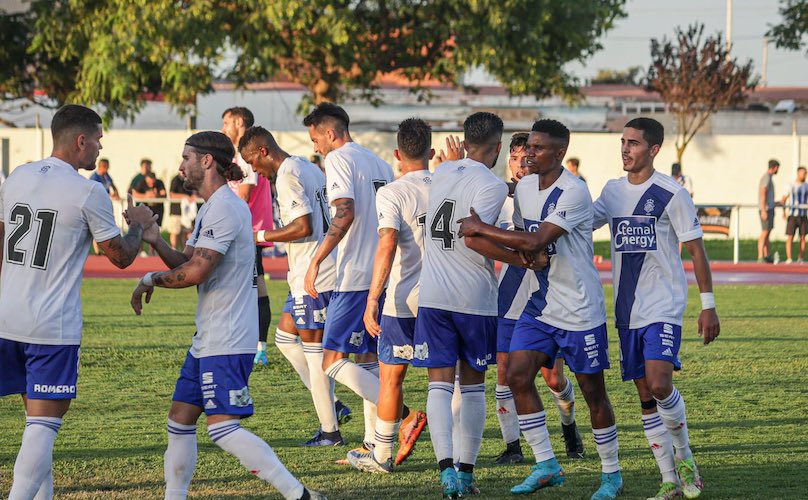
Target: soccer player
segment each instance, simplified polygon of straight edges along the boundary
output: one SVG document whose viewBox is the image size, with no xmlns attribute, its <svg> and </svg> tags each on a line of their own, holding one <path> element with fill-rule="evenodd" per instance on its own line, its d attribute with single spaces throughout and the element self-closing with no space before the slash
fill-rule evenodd
<svg viewBox="0 0 808 500">
<path fill-rule="evenodd" d="M 786 239 L 786 264 L 792 263 L 793 250 L 792 245 L 795 233 L 798 229 L 800 234 L 799 245 L 799 256 L 797 262 L 802 263 L 804 258 L 806 241 L 806 231 L 808 231 L 808 209 L 799 206 L 808 204 L 808 183 L 806 183 L 806 167 L 800 166 L 797 170 L 797 179 L 792 185 L 789 195 L 784 196 L 782 202 L 784 209 L 784 217 L 788 216 L 787 220 Z M 788 208 L 786 203 L 790 195 L 792 207 Z"/>
<path fill-rule="evenodd" d="M 287 499 L 325 498 L 320 494 L 305 488 L 281 463 L 269 445 L 240 425 L 240 419 L 253 415 L 253 404 L 248 385 L 258 324 L 255 248 L 251 216 L 248 207 L 227 185 L 227 181 L 238 181 L 244 176 L 241 167 L 231 161 L 236 153 L 229 139 L 220 132 L 205 131 L 192 135 L 186 141 L 179 170 L 186 179 L 186 187 L 199 193 L 206 201 L 199 212 L 193 233 L 183 252 L 175 250 L 163 240 L 156 227 L 143 234 L 170 270 L 145 274 L 133 292 L 131 304 L 136 314 L 141 314 L 143 294 L 148 304 L 155 287 L 174 288 L 198 287 L 197 329 L 176 385 L 168 418 L 168 446 L 165 455 L 166 500 L 185 499 L 194 472 L 197 453 L 196 421 L 205 412 L 209 437 L 222 449 L 238 458 L 244 467 L 257 477 L 269 482 Z"/>
<path fill-rule="evenodd" d="M 53 149 L 49 158 L 17 167 L 0 188 L 0 351 L 0 395 L 21 394 L 26 413 L 26 426 L 14 468 L 13 482 L 9 498 L 13 500 L 50 499 L 53 493 L 52 450 L 63 418 L 76 394 L 82 325 L 80 290 L 83 270 L 91 240 L 95 240 L 106 257 L 118 268 L 128 267 L 137 256 L 144 229 L 154 225 L 155 217 L 147 206 L 134 207 L 130 195 L 128 207 L 130 216 L 128 233 L 123 238 L 115 223 L 109 195 L 102 184 L 79 175 L 80 170 L 92 171 L 101 148 L 102 120 L 96 112 L 80 105 L 65 105 L 55 113 L 51 126 Z"/>
<path fill-rule="evenodd" d="M 376 405 L 379 391 L 377 344 L 376 338 L 366 334 L 361 313 L 366 307 L 373 269 L 374 257 L 378 240 L 378 220 L 376 216 L 376 191 L 393 180 L 392 168 L 378 156 L 353 141 L 349 131 L 350 116 L 340 107 L 326 102 L 317 105 L 302 123 L 307 127 L 316 153 L 324 155 L 329 203 L 333 208 L 333 218 L 326 234 L 309 266 L 304 282 L 304 290 L 315 299 L 318 295 L 316 281 L 323 261 L 337 248 L 337 276 L 335 292 L 330 303 L 324 331 L 324 354 L 323 367 L 329 376 L 352 390 L 364 399 L 365 436 L 366 451 L 372 448 L 375 438 Z M 411 425 L 418 412 L 410 412 L 400 427 L 416 432 L 418 428 Z M 357 363 L 351 362 L 347 356 L 355 353 Z M 403 441 L 412 440 L 407 436 L 399 436 Z"/>
<path fill-rule="evenodd" d="M 273 204 L 271 186 L 268 180 L 255 173 L 238 153 L 233 161 L 241 167 L 245 177 L 240 181 L 229 181 L 229 187 L 249 206 L 254 231 L 273 230 Z M 267 364 L 266 345 L 271 319 L 271 310 L 264 275 L 262 251 L 269 243 L 265 242 L 255 242 L 255 260 L 258 277 L 258 306 L 259 338 L 254 359 L 255 364 Z M 235 150 L 237 146 L 246 129 L 254 125 L 254 114 L 246 107 L 233 107 L 225 110 L 222 115 L 222 131 L 230 140 Z M 282 352 L 285 345 L 296 342 L 296 336 L 276 333 L 276 344 Z"/>
<path fill-rule="evenodd" d="M 411 118 L 400 123 L 397 135 L 398 148 L 394 150 L 394 157 L 400 162 L 401 178 L 378 189 L 376 200 L 379 239 L 364 319 L 366 331 L 377 339 L 380 365 L 380 387 L 374 449 L 367 452 L 350 452 L 347 459 L 355 467 L 366 472 L 381 473 L 391 472 L 394 464 L 398 465 L 410 454 L 415 443 L 410 441 L 402 445 L 394 463 L 392 455 L 394 439 L 400 425 L 403 409 L 403 381 L 413 356 L 413 340 L 417 310 L 419 283 L 423 252 L 423 230 L 431 181 L 429 162 L 434 154 L 431 144 L 431 127 L 421 119 Z M 418 411 L 413 424 L 419 427 L 418 436 L 426 423 L 426 414 Z M 387 285 L 387 297 L 384 302 L 380 323 L 378 319 L 381 298 L 385 291 Z"/>
<path fill-rule="evenodd" d="M 559 350 L 575 375 L 589 408 L 595 442 L 601 461 L 601 486 L 592 496 L 592 500 L 613 499 L 622 492 L 623 484 L 618 458 L 618 443 L 614 415 L 605 387 L 603 370 L 609 367 L 604 299 L 598 273 L 593 263 L 592 224 L 593 219 L 592 202 L 586 185 L 561 166 L 569 143 L 569 130 L 560 122 L 545 119 L 535 122 L 527 143 L 526 166 L 537 175 L 526 176 L 516 185 L 514 225 L 526 231 L 506 231 L 485 223 L 475 212 L 460 227 L 460 236 L 480 236 L 516 250 L 533 252 L 546 249 L 550 264 L 538 274 L 540 288 L 532 297 L 514 328 L 510 349 L 507 379 L 513 392 L 521 430 L 534 453 L 537 462 L 531 474 L 511 491 L 516 494 L 531 494 L 542 487 L 562 485 L 565 477 L 550 444 L 543 406 L 535 385 L 535 377 L 541 366 L 552 367 Z"/>
<path fill-rule="evenodd" d="M 468 214 L 473 207 L 478 208 L 483 219 L 490 223 L 496 222 L 508 192 L 507 185 L 491 172 L 501 149 L 502 120 L 492 113 L 480 112 L 470 115 L 464 122 L 464 144 L 468 158 L 440 163 L 433 175 L 425 224 L 424 251 L 414 345 L 413 366 L 427 368 L 429 381 L 427 412 L 431 438 L 439 468 L 444 496 L 451 497 L 479 493 L 473 472 L 482 439 L 486 410 L 484 378 L 487 365 L 493 361 L 496 324 L 497 281 L 492 260 L 477 253 L 478 245 L 485 245 L 502 260 L 513 263 L 522 262 L 516 253 L 480 239 L 457 239 L 457 219 Z M 462 437 L 458 471 L 454 469 L 452 436 L 453 426 L 451 404 L 458 360 L 461 392 L 460 428 Z"/>
<path fill-rule="evenodd" d="M 261 176 L 274 179 L 283 227 L 269 231 L 258 231 L 256 241 L 288 242 L 287 249 L 289 269 L 287 277 L 290 292 L 278 324 L 276 343 L 281 336 L 294 338 L 294 342 L 280 343 L 281 351 L 295 368 L 309 388 L 320 423 L 320 429 L 305 445 L 310 446 L 334 446 L 344 444 L 338 425 L 335 409 L 332 383 L 323 370 L 323 331 L 328 304 L 335 285 L 336 272 L 334 258 L 329 254 L 322 264 L 316 285 L 320 293 L 316 299 L 308 295 L 303 288 L 304 275 L 330 222 L 325 186 L 325 177 L 317 166 L 300 157 L 291 156 L 280 147 L 271 133 L 262 127 L 255 126 L 246 130 L 239 143 L 239 151 L 243 159 Z M 298 342 L 293 332 L 297 332 L 302 342 Z M 303 365 L 306 370 L 298 369 L 297 365 Z"/>
<path fill-rule="evenodd" d="M 527 271 L 524 267 L 511 266 L 503 264 L 499 277 L 496 363 L 497 369 L 496 403 L 498 420 L 506 449 L 494 460 L 497 465 L 522 463 L 524 459 L 519 438 L 519 423 L 512 392 L 507 383 L 507 372 L 510 343 L 515 324 L 533 293 L 538 290 L 539 284 L 535 273 Z M 569 458 L 583 458 L 583 444 L 575 422 L 574 405 L 574 389 L 568 378 L 563 374 L 564 359 L 559 357 L 555 361 L 553 368 L 542 367 L 541 372 L 559 411 L 566 451 Z M 525 164 L 526 152 L 525 148 L 529 133 L 516 133 L 512 137 L 509 147 L 508 167 L 513 183 L 518 183 L 521 178 L 530 173 Z M 513 230 L 514 201 L 512 197 L 507 197 L 497 224 L 502 229 Z"/>
<path fill-rule="evenodd" d="M 621 152 L 625 177 L 609 181 L 594 205 L 594 227 L 610 225 L 616 323 L 620 339 L 622 379 L 634 380 L 641 403 L 643 428 L 664 479 L 655 498 L 666 499 L 681 497 L 695 498 L 702 492 L 703 485 L 690 448 L 684 400 L 672 382 L 673 371 L 682 367 L 678 355 L 681 339 L 681 331 L 688 290 L 678 246 L 681 241 L 692 257 L 695 275 L 701 295 L 702 309 L 698 321 L 698 331 L 707 345 L 720 334 L 720 325 L 715 306 L 710 268 L 702 238 L 702 232 L 692 200 L 687 190 L 670 177 L 654 170 L 654 159 L 660 150 L 664 137 L 663 125 L 651 118 L 636 118 L 626 123 L 621 140 Z"/>
</svg>

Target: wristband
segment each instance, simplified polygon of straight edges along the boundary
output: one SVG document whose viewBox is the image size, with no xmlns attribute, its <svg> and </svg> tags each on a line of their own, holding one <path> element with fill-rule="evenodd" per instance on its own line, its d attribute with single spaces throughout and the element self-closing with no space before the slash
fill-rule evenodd
<svg viewBox="0 0 808 500">
<path fill-rule="evenodd" d="M 266 231 L 265 230 L 261 230 L 256 232 L 256 238 L 257 242 L 266 242 L 265 235 Z"/>
<path fill-rule="evenodd" d="M 154 286 L 153 277 L 154 272 L 150 272 L 146 274 L 140 280 L 142 284 L 149 287 L 153 287 Z"/>
<path fill-rule="evenodd" d="M 705 293 L 700 293 L 700 297 L 702 305 L 702 310 L 713 309 L 716 307 L 714 293 L 710 292 Z"/>
</svg>

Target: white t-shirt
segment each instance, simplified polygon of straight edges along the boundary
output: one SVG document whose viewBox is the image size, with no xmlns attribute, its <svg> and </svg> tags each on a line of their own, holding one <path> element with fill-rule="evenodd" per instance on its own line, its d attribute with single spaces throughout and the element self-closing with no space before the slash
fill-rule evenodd
<svg viewBox="0 0 808 500">
<path fill-rule="evenodd" d="M 0 338 L 35 344 L 56 345 L 79 345 L 82 337 L 81 279 L 91 240 L 104 242 L 121 234 L 115 223 L 110 199 L 102 184 L 84 178 L 69 164 L 55 157 L 17 167 L 0 188 L 0 219 L 4 224 L 4 250 L 2 269 L 0 273 Z"/>
<path fill-rule="evenodd" d="M 305 275 L 319 245 L 328 229 L 330 222 L 325 184 L 326 178 L 317 166 L 300 157 L 292 156 L 282 162 L 277 173 L 276 185 L 281 222 L 286 226 L 297 218 L 309 215 L 311 220 L 312 235 L 287 243 L 286 249 L 288 257 L 289 269 L 287 279 L 292 295 L 297 298 L 307 294 L 303 288 Z M 336 270 L 333 255 L 329 255 L 321 264 L 315 286 L 318 291 L 333 291 L 335 286 Z"/>
<path fill-rule="evenodd" d="M 498 317 L 515 320 L 519 318 L 532 294 L 538 290 L 539 284 L 535 273 L 525 268 L 503 263 L 499 276 L 498 289 Z M 501 229 L 510 230 L 516 229 L 513 222 L 514 206 L 514 199 L 509 196 L 505 201 L 496 225 Z"/>
<path fill-rule="evenodd" d="M 457 161 L 451 161 L 440 164 L 433 174 L 427 214 L 424 239 L 425 253 L 421 276 L 419 306 L 455 312 L 488 316 L 497 316 L 497 280 L 494 270 L 493 261 L 468 248 L 464 239 L 456 237 L 459 227 L 457 220 L 470 215 L 470 207 L 474 208 L 484 223 L 492 224 L 496 222 L 508 193 L 508 186 L 484 165 L 472 159 L 467 158 Z"/>
<path fill-rule="evenodd" d="M 336 290 L 340 292 L 369 290 L 373 265 L 378 239 L 377 233 L 378 221 L 375 210 L 376 193 L 379 188 L 393 181 L 394 177 L 391 166 L 369 150 L 353 142 L 349 142 L 339 148 L 332 151 L 325 157 L 324 163 L 326 171 L 328 199 L 332 205 L 336 199 L 349 198 L 354 200 L 354 220 L 349 230 L 337 247 L 336 263 L 337 267 Z M 335 211 L 332 206 L 332 218 Z"/>
<path fill-rule="evenodd" d="M 532 295 L 525 312 L 554 327 L 571 331 L 581 331 L 593 329 L 605 323 L 605 303 L 599 276 L 593 262 L 592 222 L 593 218 L 592 201 L 586 184 L 564 169 L 557 181 L 545 189 L 539 190 L 539 176 L 535 174 L 522 178 L 516 186 L 514 220 L 515 226 L 523 228 L 527 231 L 536 232 L 542 222 L 548 222 L 562 228 L 566 233 L 548 247 L 549 263 L 548 267 L 536 273 L 540 284 L 539 290 Z"/>
<path fill-rule="evenodd" d="M 430 172 L 425 170 L 408 173 L 392 183 L 379 189 L 376 199 L 379 229 L 390 228 L 398 231 L 398 246 L 390 274 L 383 311 L 383 315 L 400 318 L 415 318 L 417 313 L 419 285 L 423 254 L 424 238 L 423 230 L 425 221 L 430 188 L 432 180 Z"/>
<path fill-rule="evenodd" d="M 255 266 L 255 246 L 249 209 L 246 204 L 226 186 L 222 186 L 209 198 L 199 211 L 193 233 L 187 244 L 195 248 L 206 248 L 222 254 L 218 264 L 205 281 L 198 286 L 198 305 L 195 319 L 197 330 L 189 353 L 196 358 L 223 355 L 254 353 L 258 337 L 257 278 Z"/>
<path fill-rule="evenodd" d="M 701 238 L 703 234 L 692 199 L 686 189 L 669 176 L 655 171 L 644 184 L 631 185 L 625 177 L 608 181 L 595 205 L 594 227 L 598 228 L 608 223 L 610 227 L 613 277 L 615 292 L 615 313 L 617 327 L 635 329 L 659 322 L 681 325 L 687 301 L 687 283 L 679 251 L 679 243 Z"/>
</svg>

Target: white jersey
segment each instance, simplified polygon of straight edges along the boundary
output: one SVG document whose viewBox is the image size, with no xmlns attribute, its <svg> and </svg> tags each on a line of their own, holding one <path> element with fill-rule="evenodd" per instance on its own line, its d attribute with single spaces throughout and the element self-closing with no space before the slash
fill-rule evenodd
<svg viewBox="0 0 808 500">
<path fill-rule="evenodd" d="M 302 216 L 310 215 L 312 232 L 310 236 L 287 243 L 286 249 L 288 257 L 289 269 L 287 279 L 292 295 L 297 298 L 307 294 L 303 287 L 305 275 L 319 245 L 328 229 L 330 221 L 325 185 L 325 177 L 317 166 L 300 157 L 292 156 L 282 162 L 277 173 L 276 185 L 281 222 L 285 225 Z M 333 255 L 329 255 L 321 264 L 315 286 L 318 291 L 333 291 L 335 287 L 336 271 Z"/>
<path fill-rule="evenodd" d="M 499 276 L 498 289 L 498 317 L 515 320 L 519 318 L 532 294 L 539 289 L 539 283 L 535 273 L 525 268 L 503 263 Z M 514 207 L 514 201 L 513 197 L 507 197 L 504 203 L 496 225 L 501 229 L 510 230 L 525 230 L 522 228 L 515 228 L 513 221 Z"/>
<path fill-rule="evenodd" d="M 255 266 L 255 249 L 250 212 L 246 204 L 226 186 L 222 186 L 209 198 L 199 211 L 192 235 L 187 244 L 195 248 L 205 248 L 222 254 L 217 266 L 203 283 L 198 286 L 198 304 L 195 319 L 197 330 L 189 353 L 196 358 L 223 355 L 254 353 L 258 337 L 257 276 Z"/>
<path fill-rule="evenodd" d="M 424 238 L 425 254 L 422 270 L 419 306 L 449 311 L 486 316 L 497 316 L 497 280 L 494 270 L 493 261 L 468 248 L 464 239 L 456 237 L 459 227 L 457 220 L 470 215 L 470 208 L 474 208 L 484 223 L 492 224 L 496 222 L 508 193 L 507 185 L 484 165 L 472 159 L 467 158 L 457 161 L 450 161 L 440 164 L 433 174 L 426 221 L 426 234 Z"/>
<path fill-rule="evenodd" d="M 605 323 L 606 318 L 603 292 L 598 273 L 593 262 L 592 222 L 593 218 L 592 201 L 586 184 L 566 170 L 562 170 L 560 177 L 546 189 L 539 190 L 539 176 L 535 174 L 522 178 L 516 186 L 514 220 L 514 225 L 535 233 L 543 222 L 550 222 L 567 232 L 546 248 L 550 259 L 548 267 L 535 273 L 541 286 L 532 296 L 524 311 L 539 320 L 554 327 L 570 331 L 581 331 L 593 329 Z"/>
<path fill-rule="evenodd" d="M 3 263 L 0 273 L 0 338 L 34 344 L 57 345 L 80 345 L 82 333 L 81 280 L 92 238 L 102 243 L 121 234 L 115 223 L 110 199 L 102 184 L 83 177 L 69 164 L 55 157 L 49 158 L 17 167 L 0 188 L 0 221 L 4 222 Z"/>
<path fill-rule="evenodd" d="M 791 207 L 787 208 L 788 216 L 794 216 L 805 217 L 808 213 L 808 209 L 799 207 L 799 205 L 803 205 L 808 204 L 808 183 L 804 182 L 800 183 L 796 182 L 790 186 L 789 197 L 790 197 L 789 204 Z"/>
<path fill-rule="evenodd" d="M 594 206 L 595 212 L 594 225 L 595 229 L 608 223 L 611 230 L 611 249 L 614 287 L 616 326 L 622 329 L 636 329 L 658 322 L 681 325 L 687 301 L 687 283 L 679 251 L 679 243 L 701 238 L 703 234 L 692 200 L 687 190 L 669 176 L 655 171 L 645 183 L 638 185 L 630 184 L 626 177 L 609 181 Z"/>
<path fill-rule="evenodd" d="M 419 289 L 419 280 L 422 264 L 424 241 L 423 229 L 425 224 L 427 207 L 432 179 L 429 170 L 422 170 L 408 173 L 392 183 L 379 189 L 376 199 L 379 229 L 390 228 L 398 231 L 398 246 L 391 269 L 383 311 L 383 315 L 400 318 L 415 318 L 417 312 Z"/>
<path fill-rule="evenodd" d="M 338 199 L 347 198 L 354 200 L 354 220 L 347 233 L 338 245 L 336 261 L 337 268 L 336 291 L 369 291 L 377 242 L 376 190 L 394 180 L 391 166 L 369 150 L 353 142 L 349 142 L 332 151 L 325 158 L 324 163 L 326 171 L 328 197 L 331 203 Z"/>
</svg>

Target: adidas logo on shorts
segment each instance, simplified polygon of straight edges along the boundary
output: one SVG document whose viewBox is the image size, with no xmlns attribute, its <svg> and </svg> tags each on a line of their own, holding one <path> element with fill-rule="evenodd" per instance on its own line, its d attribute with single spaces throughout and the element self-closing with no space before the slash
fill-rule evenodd
<svg viewBox="0 0 808 500">
<path fill-rule="evenodd" d="M 216 409 L 218 407 L 217 406 L 212 399 L 209 399 L 205 405 L 205 409 L 208 410 Z"/>
<path fill-rule="evenodd" d="M 662 355 L 671 357 L 673 356 L 672 352 L 670 348 L 666 348 L 662 353 Z"/>
</svg>

